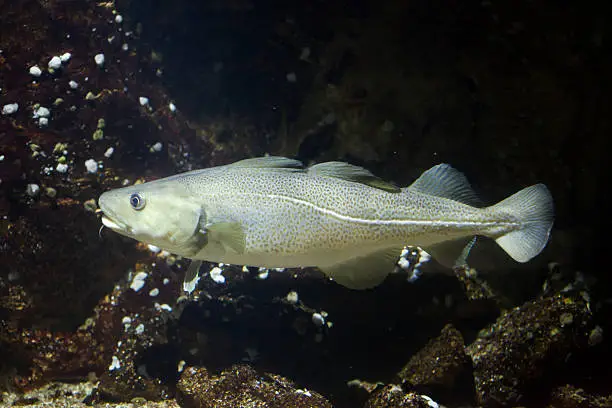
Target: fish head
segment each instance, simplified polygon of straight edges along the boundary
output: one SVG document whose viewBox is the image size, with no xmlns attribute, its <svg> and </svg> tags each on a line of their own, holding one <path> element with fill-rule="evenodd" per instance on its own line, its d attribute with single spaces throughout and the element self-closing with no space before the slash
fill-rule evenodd
<svg viewBox="0 0 612 408">
<path fill-rule="evenodd" d="M 205 234 L 200 226 L 204 224 L 205 212 L 186 188 L 179 183 L 165 180 L 160 180 L 112 190 L 103 193 L 99 198 L 98 202 L 104 226 L 120 234 L 148 244 L 151 244 L 179 255 L 185 256 L 194 255 L 204 243 Z"/>
</svg>

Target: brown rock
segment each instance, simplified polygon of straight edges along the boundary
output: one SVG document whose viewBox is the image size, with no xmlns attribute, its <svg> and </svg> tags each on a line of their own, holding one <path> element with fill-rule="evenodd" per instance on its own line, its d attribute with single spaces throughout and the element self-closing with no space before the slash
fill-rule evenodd
<svg viewBox="0 0 612 408">
<path fill-rule="evenodd" d="M 262 374 L 257 373 L 253 368 L 243 365 L 237 365 L 216 375 L 211 374 L 204 367 L 187 367 L 179 379 L 177 399 L 182 406 L 204 408 L 213 407 L 217 408 L 246 406 L 261 408 L 282 408 L 287 407 L 302 408 L 333 407 L 330 403 L 319 394 L 313 391 L 299 389 L 290 381 L 280 376 L 268 373 Z"/>
</svg>

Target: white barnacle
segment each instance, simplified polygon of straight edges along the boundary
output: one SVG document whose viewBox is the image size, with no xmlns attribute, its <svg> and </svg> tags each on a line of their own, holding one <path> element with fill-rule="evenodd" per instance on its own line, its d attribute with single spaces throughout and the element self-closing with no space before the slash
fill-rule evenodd
<svg viewBox="0 0 612 408">
<path fill-rule="evenodd" d="M 222 274 L 222 269 L 218 267 L 215 267 L 210 270 L 209 274 L 212 280 L 216 282 L 217 284 L 221 284 L 225 283 L 226 279 L 225 278 Z"/>
<path fill-rule="evenodd" d="M 94 56 L 94 62 L 100 67 L 102 67 L 104 65 L 105 61 L 105 56 L 103 53 L 99 53 Z"/>
<path fill-rule="evenodd" d="M 117 356 L 112 356 L 112 361 L 110 365 L 109 366 L 109 371 L 113 371 L 119 369 L 121 366 L 120 362 Z"/>
<path fill-rule="evenodd" d="M 130 283 L 130 288 L 136 292 L 138 292 L 145 285 L 145 281 L 147 277 L 147 273 L 142 271 L 137 273 L 132 280 L 131 285 Z"/>
</svg>

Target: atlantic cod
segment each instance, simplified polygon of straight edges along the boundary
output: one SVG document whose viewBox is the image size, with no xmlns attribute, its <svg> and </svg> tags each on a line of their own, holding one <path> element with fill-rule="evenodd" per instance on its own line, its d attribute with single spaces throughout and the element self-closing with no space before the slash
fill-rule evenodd
<svg viewBox="0 0 612 408">
<path fill-rule="evenodd" d="M 477 198 L 463 174 L 446 164 L 439 164 L 426 171 L 411 186 L 400 188 L 382 180 L 363 168 L 337 161 L 317 164 L 306 168 L 299 161 L 282 157 L 263 157 L 243 160 L 227 165 L 192 171 L 145 183 L 107 191 L 99 197 L 103 225 L 121 234 L 193 260 L 273 268 L 316 267 L 341 285 L 354 289 L 371 288 L 381 283 L 392 270 L 404 246 L 411 245 L 428 250 L 447 242 L 478 236 L 492 237 L 515 261 L 526 262 L 540 253 L 547 243 L 553 223 L 553 201 L 548 189 L 542 183 L 527 187 L 493 206 L 479 208 Z"/>
</svg>

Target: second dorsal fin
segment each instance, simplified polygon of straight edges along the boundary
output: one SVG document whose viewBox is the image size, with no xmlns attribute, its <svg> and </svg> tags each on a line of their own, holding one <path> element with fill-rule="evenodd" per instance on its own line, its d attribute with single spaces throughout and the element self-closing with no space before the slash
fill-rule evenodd
<svg viewBox="0 0 612 408">
<path fill-rule="evenodd" d="M 439 164 L 426 171 L 412 184 L 407 188 L 411 190 L 430 195 L 446 198 L 466 204 L 474 206 L 481 206 L 482 203 L 473 190 L 465 176 L 460 172 L 447 164 Z"/>
</svg>

